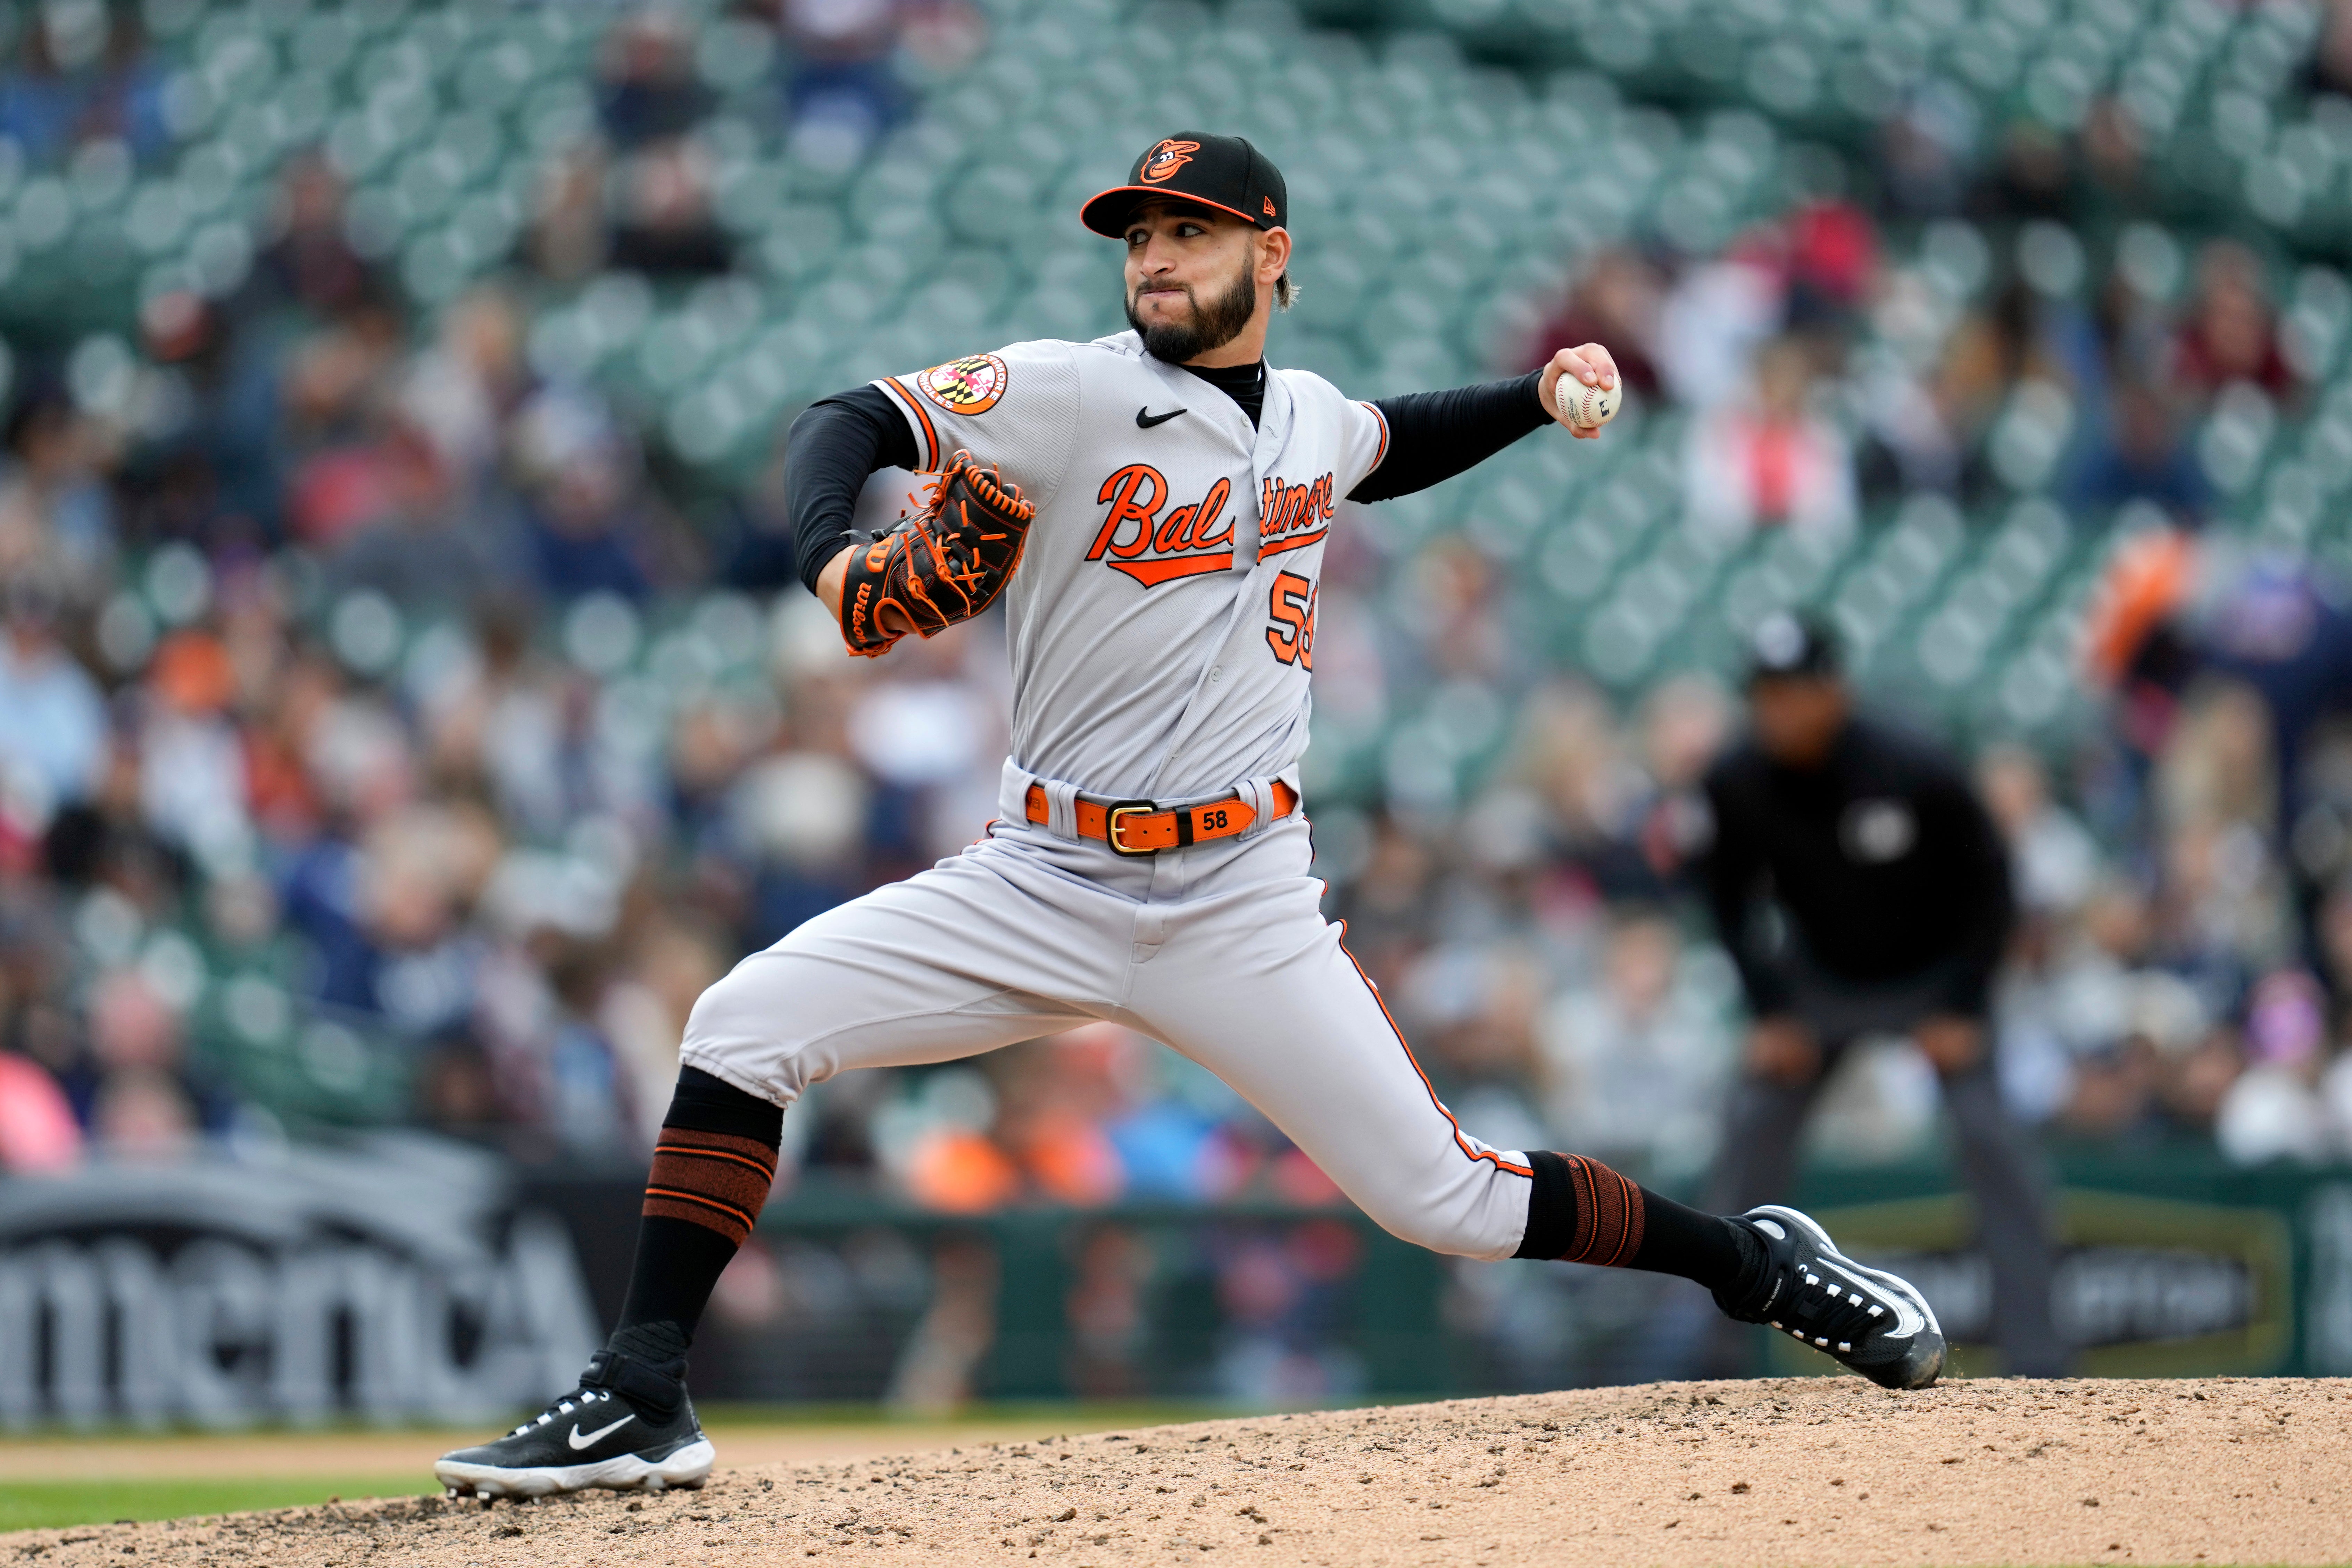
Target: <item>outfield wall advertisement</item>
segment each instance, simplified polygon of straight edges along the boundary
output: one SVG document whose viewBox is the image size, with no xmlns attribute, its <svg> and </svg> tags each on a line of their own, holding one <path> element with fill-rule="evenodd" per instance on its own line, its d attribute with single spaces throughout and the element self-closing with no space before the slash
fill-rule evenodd
<svg viewBox="0 0 2352 1568">
<path fill-rule="evenodd" d="M 775 1204 L 719 1292 L 695 1354 L 698 1394 L 753 1400 L 882 1400 L 930 1408 L 971 1397 L 1182 1397 L 1272 1403 L 1461 1395 L 1691 1375 L 1706 1302 L 1675 1281 L 1564 1266 L 1445 1260 L 1393 1240 L 1346 1208 L 1140 1207 L 933 1216 L 851 1192 L 808 1187 Z M 492 1420 L 569 1387 L 621 1301 L 641 1177 L 629 1170 L 524 1172 L 462 1145 L 399 1136 L 253 1161 L 90 1167 L 61 1177 L 0 1179 L 0 1426 L 252 1426 L 330 1420 Z M 2089 1375 L 2352 1374 L 2352 1173 L 2108 1160 L 2064 1165 L 2054 1311 Z M 1988 1270 L 1969 1244 L 1969 1208 L 1934 1169 L 1811 1172 L 1800 1196 L 1854 1252 L 1918 1281 L 1955 1341 L 1959 1370 L 1990 1374 Z M 1778 1336 L 1758 1334 L 1756 1371 L 1822 1373 L 1831 1364 Z"/>
<path fill-rule="evenodd" d="M 114 1423 L 231 1427 L 352 1417 L 377 1421 L 491 1419 L 569 1385 L 602 1335 L 567 1228 L 548 1215 L 514 1204 L 514 1184 L 502 1164 L 445 1144 L 393 1139 L 355 1150 L 293 1152 L 264 1163 L 202 1161 L 176 1166 L 98 1166 L 65 1177 L 0 1180 L 0 1427 Z"/>
</svg>

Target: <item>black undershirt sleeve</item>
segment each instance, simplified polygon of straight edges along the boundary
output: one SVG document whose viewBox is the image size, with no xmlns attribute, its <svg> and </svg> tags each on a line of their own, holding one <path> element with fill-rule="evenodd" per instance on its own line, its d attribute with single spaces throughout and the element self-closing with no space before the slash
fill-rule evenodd
<svg viewBox="0 0 2352 1568">
<path fill-rule="evenodd" d="M 795 420 L 787 439 L 785 497 L 800 577 L 813 591 L 826 563 L 848 542 L 856 502 L 867 477 L 883 467 L 913 467 L 919 460 L 912 434 L 885 392 L 867 384 L 820 401 Z M 1380 466 L 1350 493 L 1350 500 L 1373 502 L 1419 491 L 1466 470 L 1550 422 L 1538 396 L 1540 371 L 1496 382 L 1378 400 L 1375 404 L 1389 423 L 1389 450 Z"/>
<path fill-rule="evenodd" d="M 870 383 L 824 399 L 804 411 L 792 424 L 787 439 L 784 481 L 784 503 L 794 542 L 796 568 L 803 581 L 814 592 L 821 574 L 835 554 L 849 542 L 856 499 L 871 475 L 886 467 L 914 468 L 919 460 L 911 431 L 886 393 Z"/>
<path fill-rule="evenodd" d="M 1538 392 L 1541 371 L 1508 380 L 1437 392 L 1407 394 L 1374 402 L 1389 424 L 1389 449 L 1380 465 L 1349 494 L 1349 500 L 1374 502 L 1423 490 L 1471 467 L 1552 421 L 1544 410 Z"/>
</svg>

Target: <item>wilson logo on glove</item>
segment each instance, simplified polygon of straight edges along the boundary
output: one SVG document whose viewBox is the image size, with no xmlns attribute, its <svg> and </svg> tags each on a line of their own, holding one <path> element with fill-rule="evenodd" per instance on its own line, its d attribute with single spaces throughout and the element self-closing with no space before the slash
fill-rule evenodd
<svg viewBox="0 0 2352 1568">
<path fill-rule="evenodd" d="M 905 633 L 884 626 L 883 611 L 891 610 L 924 639 L 980 613 L 994 601 L 1018 565 L 1035 508 L 992 468 L 982 471 L 968 452 L 958 451 L 936 477 L 920 509 L 902 516 L 894 528 L 853 559 L 844 581 L 841 624 L 849 651 L 867 657 L 883 654 Z"/>
</svg>

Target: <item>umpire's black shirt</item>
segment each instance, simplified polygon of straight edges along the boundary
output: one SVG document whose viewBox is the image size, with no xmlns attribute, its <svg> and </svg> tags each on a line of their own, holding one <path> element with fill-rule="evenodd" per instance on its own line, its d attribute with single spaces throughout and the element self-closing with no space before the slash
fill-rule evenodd
<svg viewBox="0 0 2352 1568">
<path fill-rule="evenodd" d="M 1756 929 L 1759 901 L 1769 897 L 1784 911 L 1811 967 L 1859 986 L 1936 979 L 1937 1004 L 1962 1016 L 1983 1017 L 2012 915 L 2008 860 L 2000 836 L 1957 762 L 1920 739 L 1858 717 L 1850 721 L 1820 767 L 1801 770 L 1772 762 L 1749 740 L 1718 760 L 1705 780 L 1715 831 L 1702 870 L 1717 928 L 1738 964 L 1751 1006 L 1759 1016 L 1789 1009 L 1792 996 L 1781 956 L 1763 950 Z"/>
</svg>

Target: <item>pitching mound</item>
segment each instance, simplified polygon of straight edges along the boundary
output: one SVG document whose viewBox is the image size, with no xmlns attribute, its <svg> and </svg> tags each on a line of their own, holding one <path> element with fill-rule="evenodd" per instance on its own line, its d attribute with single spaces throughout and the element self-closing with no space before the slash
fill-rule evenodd
<svg viewBox="0 0 2352 1568">
<path fill-rule="evenodd" d="M 1667 1385 L 1208 1423 L 983 1446 L 838 1466 L 724 1469 L 699 1493 L 582 1497 L 493 1507 L 404 1500 L 208 1520 L 0 1536 L 0 1557 L 55 1563 L 409 1563 L 436 1565 L 747 1564 L 803 1560 L 955 1563 L 1044 1560 L 1105 1564 L 1230 1553 L 1270 1564 L 1493 1564 L 2331 1563 L 2352 1557 L 2352 1383 L 2249 1379 L 2196 1382 L 1977 1381 L 1894 1396 L 1848 1378 Z"/>
</svg>

